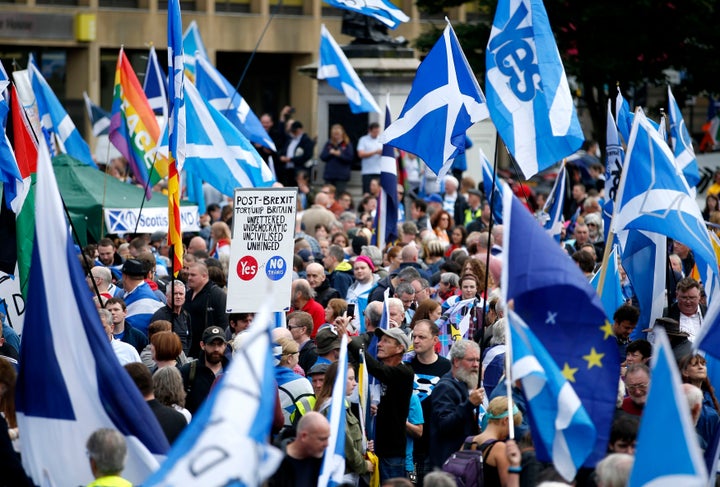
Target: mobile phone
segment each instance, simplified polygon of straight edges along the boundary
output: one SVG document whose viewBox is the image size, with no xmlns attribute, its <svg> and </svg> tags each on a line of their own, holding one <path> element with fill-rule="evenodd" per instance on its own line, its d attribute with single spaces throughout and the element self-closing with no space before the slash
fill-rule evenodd
<svg viewBox="0 0 720 487">
<path fill-rule="evenodd" d="M 347 316 L 354 316 L 355 314 L 355 304 L 351 303 L 347 305 Z"/>
</svg>

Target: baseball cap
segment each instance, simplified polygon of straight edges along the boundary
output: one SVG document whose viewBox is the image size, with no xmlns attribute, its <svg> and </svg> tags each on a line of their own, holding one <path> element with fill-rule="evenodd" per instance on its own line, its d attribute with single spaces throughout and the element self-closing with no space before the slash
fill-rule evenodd
<svg viewBox="0 0 720 487">
<path fill-rule="evenodd" d="M 219 339 L 226 343 L 225 333 L 223 329 L 216 326 L 212 326 L 205 329 L 202 336 L 202 341 L 206 344 L 211 343 L 214 339 Z"/>
<path fill-rule="evenodd" d="M 443 203 L 443 201 L 442 197 L 438 194 L 432 194 L 424 198 L 425 201 L 429 203 Z"/>
<path fill-rule="evenodd" d="M 329 364 L 325 363 L 315 363 L 309 370 L 306 375 L 311 376 L 319 374 L 324 374 L 326 373 L 329 366 Z"/>
<path fill-rule="evenodd" d="M 375 331 L 375 335 L 380 338 L 385 335 L 398 341 L 405 351 L 409 350 L 410 344 L 410 340 L 408 336 L 399 328 L 393 328 L 387 329 L 377 328 Z"/>
<path fill-rule="evenodd" d="M 482 192 L 477 189 L 471 188 L 473 189 L 468 190 L 468 194 L 471 194 L 479 197 L 482 198 L 483 196 Z"/>
</svg>

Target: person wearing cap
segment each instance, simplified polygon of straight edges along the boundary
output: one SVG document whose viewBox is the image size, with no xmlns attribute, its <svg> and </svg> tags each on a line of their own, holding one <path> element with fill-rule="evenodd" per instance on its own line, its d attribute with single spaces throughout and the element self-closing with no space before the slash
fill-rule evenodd
<svg viewBox="0 0 720 487">
<path fill-rule="evenodd" d="M 427 204 L 427 211 L 429 215 L 433 215 L 436 212 L 442 209 L 443 202 L 442 195 L 435 193 L 425 196 L 424 200 Z"/>
<path fill-rule="evenodd" d="M 183 308 L 190 314 L 191 332 L 191 343 L 189 357 L 198 357 L 201 351 L 200 340 L 204 331 L 209 327 L 214 326 L 219 327 L 224 331 L 228 325 L 228 320 L 226 312 L 226 295 L 224 291 L 209 279 L 208 268 L 203 262 L 195 262 L 188 267 L 187 274 L 187 293 Z"/>
<path fill-rule="evenodd" d="M 154 292 L 145 280 L 148 270 L 143 262 L 135 258 L 124 261 L 122 269 L 124 288 L 125 292 L 123 298 L 127 307 L 127 315 L 125 319 L 131 326 L 146 335 L 150 320 L 155 311 L 163 307 L 163 303 L 157 298 Z"/>
<path fill-rule="evenodd" d="M 316 364 L 329 364 L 339 359 L 340 339 L 337 332 L 333 326 L 327 326 L 319 330 L 315 340 L 317 348 L 317 352 L 318 356 Z"/>
<path fill-rule="evenodd" d="M 701 298 L 701 284 L 693 278 L 687 277 L 679 281 L 676 286 L 676 293 L 677 301 L 670 306 L 663 315 L 679 322 L 679 329 L 687 333 L 690 342 L 694 341 L 695 337 L 699 332 L 704 320 L 708 308 L 700 302 Z"/>
<path fill-rule="evenodd" d="M 215 381 L 224 371 L 228 364 L 228 360 L 225 356 L 225 350 L 227 345 L 224 329 L 219 326 L 210 326 L 204 330 L 201 336 L 200 347 L 202 351 L 198 359 L 183 365 L 180 370 L 187 396 L 186 397 L 185 407 L 194 415 L 202 403 L 209 394 Z"/>
<path fill-rule="evenodd" d="M 431 397 L 432 406 L 430 425 L 429 458 L 431 468 L 440 467 L 451 454 L 459 449 L 465 438 L 478 433 L 477 408 L 482 403 L 485 393 L 483 387 L 478 387 L 481 361 L 479 345 L 474 341 L 462 339 L 453 343 L 448 357 L 451 363 L 451 370 L 444 375 L 433 389 Z"/>
<path fill-rule="evenodd" d="M 297 343 L 291 338 L 285 337 L 280 337 L 277 342 L 280 346 L 281 352 L 278 363 L 275 368 L 275 377 L 277 382 L 285 426 L 292 426 L 292 421 L 291 417 L 296 410 L 299 402 L 314 395 L 313 387 L 308 379 L 293 371 L 298 363 L 299 351 Z"/>
<path fill-rule="evenodd" d="M 459 220 L 457 213 L 455 217 L 456 223 L 461 224 L 467 228 L 468 225 L 481 217 L 483 210 L 483 196 L 481 192 L 474 188 L 468 189 L 467 205 L 462 214 L 462 218 Z"/>
<path fill-rule="evenodd" d="M 660 327 L 664 329 L 670 342 L 671 347 L 677 363 L 684 357 L 692 353 L 692 343 L 689 339 L 689 333 L 681 329 L 677 320 L 667 317 L 662 317 L 656 319 L 653 327 L 642 330 L 643 332 L 648 333 L 648 341 L 654 344 L 654 331 L 655 327 Z"/>
<path fill-rule="evenodd" d="M 368 372 L 376 378 L 382 385 L 376 416 L 375 452 L 380 461 L 380 478 L 381 482 L 394 477 L 404 477 L 406 473 L 405 466 L 406 442 L 406 424 L 409 412 L 411 395 L 413 390 L 414 373 L 411 367 L 402 361 L 403 356 L 410 347 L 410 338 L 399 328 L 384 329 L 378 328 L 374 331 L 377 341 L 377 359 L 368 353 L 364 355 Z M 351 340 L 348 346 L 348 351 L 354 360 L 358 361 L 362 341 Z M 346 332 L 349 318 L 338 318 L 335 323 L 340 336 Z M 371 393 L 371 401 L 377 400 Z"/>
<path fill-rule="evenodd" d="M 359 297 L 369 292 L 375 285 L 379 279 L 375 273 L 375 267 L 371 259 L 363 255 L 356 257 L 353 266 L 355 280 L 349 288 L 345 298 L 348 303 L 353 304 L 357 303 Z"/>
</svg>

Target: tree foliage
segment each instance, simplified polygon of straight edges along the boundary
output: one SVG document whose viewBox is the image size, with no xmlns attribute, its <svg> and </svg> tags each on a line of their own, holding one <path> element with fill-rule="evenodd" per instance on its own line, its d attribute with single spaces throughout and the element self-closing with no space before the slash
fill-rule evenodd
<svg viewBox="0 0 720 487">
<path fill-rule="evenodd" d="M 663 71 L 671 67 L 683 73 L 683 80 L 680 86 L 672 88 L 680 104 L 684 101 L 685 95 L 719 91 L 720 77 L 720 30 L 716 27 L 720 18 L 720 3 L 713 0 L 604 0 L 600 2 L 571 0 L 545 0 L 544 4 L 568 75 L 575 76 L 581 89 L 580 96 L 591 112 L 595 128 L 594 138 L 603 139 L 605 110 L 608 95 L 614 97 L 616 83 L 624 90 L 639 88 L 648 84 L 664 84 L 666 80 Z M 497 1 L 478 0 L 481 8 L 488 8 L 491 13 L 486 19 L 463 25 L 453 24 L 465 52 L 476 73 L 485 73 L 485 48 Z M 418 0 L 418 7 L 425 12 L 434 13 L 461 4 L 462 0 Z M 414 44 L 420 49 L 429 48 L 439 36 L 438 30 L 425 33 Z M 643 104 L 644 100 L 636 98 L 637 104 Z"/>
</svg>

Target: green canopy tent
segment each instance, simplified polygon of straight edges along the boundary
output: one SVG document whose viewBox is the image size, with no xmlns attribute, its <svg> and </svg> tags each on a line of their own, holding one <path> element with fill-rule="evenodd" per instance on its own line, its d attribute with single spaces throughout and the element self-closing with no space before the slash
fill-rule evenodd
<svg viewBox="0 0 720 487">
<path fill-rule="evenodd" d="M 137 230 L 142 233 L 160 230 L 167 231 L 167 215 L 168 197 L 161 193 L 153 192 L 150 200 L 143 201 L 144 189 L 120 181 L 65 154 L 53 157 L 53 165 L 59 189 L 79 237 L 82 247 L 89 242 L 96 242 L 107 233 L 134 233 L 136 224 L 139 218 L 141 224 Z M 189 202 L 181 202 L 182 231 L 197 231 L 198 215 L 196 206 Z M 140 214 L 141 203 L 144 208 Z M 111 226 L 107 225 L 109 219 Z"/>
</svg>

